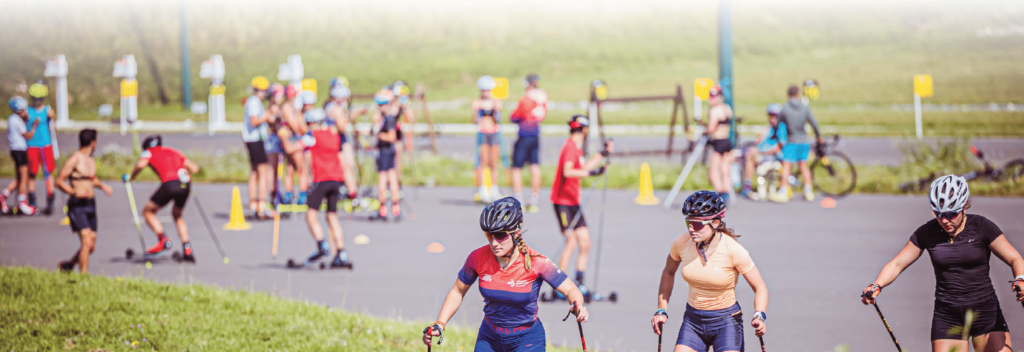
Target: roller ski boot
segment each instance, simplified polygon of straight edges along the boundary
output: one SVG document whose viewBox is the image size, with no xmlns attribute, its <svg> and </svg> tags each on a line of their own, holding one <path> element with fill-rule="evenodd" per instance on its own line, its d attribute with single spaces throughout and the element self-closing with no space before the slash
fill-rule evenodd
<svg viewBox="0 0 1024 352">
<path fill-rule="evenodd" d="M 159 239 L 157 243 L 147 249 L 145 255 L 148 256 L 153 256 L 170 249 L 171 245 L 170 241 L 165 237 Z"/>
<path fill-rule="evenodd" d="M 352 263 L 349 260 L 348 255 L 346 251 L 342 250 L 343 251 L 339 251 L 330 264 L 330 268 L 334 269 L 337 268 L 343 268 L 352 269 L 353 267 Z"/>
<path fill-rule="evenodd" d="M 376 212 L 372 213 L 369 218 L 370 221 L 382 221 L 386 222 L 388 218 L 387 211 L 387 207 L 385 204 L 381 204 Z"/>
<path fill-rule="evenodd" d="M 176 251 L 172 253 L 172 259 L 180 263 L 185 262 L 195 264 L 195 259 L 192 248 L 190 244 L 184 244 L 183 247 L 183 254 Z"/>
<path fill-rule="evenodd" d="M 64 273 L 68 273 L 73 272 L 75 263 L 74 263 L 70 261 L 60 261 L 58 265 L 60 272 Z"/>
</svg>

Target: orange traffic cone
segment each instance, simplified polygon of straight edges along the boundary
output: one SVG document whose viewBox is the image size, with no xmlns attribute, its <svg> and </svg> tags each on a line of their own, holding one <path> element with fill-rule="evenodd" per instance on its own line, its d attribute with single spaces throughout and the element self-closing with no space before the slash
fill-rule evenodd
<svg viewBox="0 0 1024 352">
<path fill-rule="evenodd" d="M 232 191 L 232 197 L 229 222 L 223 226 L 223 230 L 248 230 L 251 226 L 245 221 L 240 194 L 239 186 L 235 186 Z"/>
</svg>

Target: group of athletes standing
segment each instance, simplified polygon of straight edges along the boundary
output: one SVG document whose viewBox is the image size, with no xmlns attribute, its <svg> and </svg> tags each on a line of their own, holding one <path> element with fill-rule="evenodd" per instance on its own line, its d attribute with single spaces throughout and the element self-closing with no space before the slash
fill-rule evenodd
<svg viewBox="0 0 1024 352">
<path fill-rule="evenodd" d="M 548 281 L 557 295 L 571 303 L 571 311 L 581 323 L 591 318 L 583 305 L 586 289 L 583 283 L 590 237 L 580 207 L 580 179 L 606 172 L 601 162 L 615 147 L 609 142 L 587 161 L 581 149 L 591 124 L 585 115 L 573 115 L 568 121 L 570 135 L 561 148 L 550 198 L 566 243 L 557 265 L 528 245 L 523 237 L 523 213 L 537 204 L 538 188 L 524 206 L 520 188 L 515 189 L 517 197 L 503 197 L 485 206 L 478 221 L 487 243 L 469 254 L 442 306 L 436 322 L 423 330 L 423 342 L 429 345 L 435 336 L 440 337 L 473 283 L 480 279 L 480 291 L 485 301 L 484 316 L 475 346 L 476 351 L 544 351 L 546 343 L 544 328 L 537 316 L 541 284 Z M 971 311 L 975 315 L 968 333 L 976 351 L 1013 351 L 1008 329 L 989 276 L 991 253 L 1012 268 L 1011 288 L 1024 303 L 1024 260 L 995 223 L 980 215 L 965 213 L 971 207 L 969 186 L 963 177 L 948 174 L 933 181 L 927 198 L 934 218 L 918 228 L 901 251 L 883 267 L 876 279 L 861 292 L 862 303 L 869 304 L 927 249 L 935 271 L 936 285 L 931 337 L 934 352 L 968 348 L 968 341 L 950 334 L 953 327 L 965 326 Z M 312 260 L 334 254 L 332 265 L 350 265 L 336 212 L 343 185 L 355 200 L 352 148 L 345 132 L 350 119 L 367 111 L 350 112 L 348 98 L 352 95 L 341 79 L 332 81 L 330 99 L 323 108 L 314 107 L 315 97 L 302 97 L 301 108 L 293 105 L 299 92 L 257 77 L 252 81 L 253 95 L 245 101 L 245 130 L 243 134 L 253 165 L 250 195 L 253 212 L 263 215 L 261 192 L 267 192 L 268 153 L 284 155 L 299 178 L 299 195 L 309 207 L 305 216 L 317 245 Z M 673 351 L 744 351 L 743 316 L 734 288 L 742 275 L 754 292 L 752 325 L 759 337 L 767 332 L 768 288 L 748 251 L 738 242 L 739 235 L 725 224 L 727 203 L 718 191 L 696 191 L 685 200 L 682 209 L 685 231 L 672 240 L 658 287 L 657 306 L 650 326 L 660 336 L 669 317 L 668 310 L 676 273 L 680 272 L 690 291 Z M 145 205 L 142 214 L 159 241 L 146 251 L 151 255 L 172 248 L 155 213 L 173 201 L 172 216 L 183 247 L 183 260 L 195 260 L 182 212 L 191 192 L 191 176 L 200 169 L 177 150 L 164 146 L 160 135 L 145 137 L 139 161 L 121 179 L 127 183 L 148 167 L 161 179 L 161 185 Z M 72 230 L 80 236 L 81 246 L 68 260 L 60 262 L 59 269 L 88 271 L 89 256 L 95 248 L 97 224 L 96 187 L 111 196 L 111 188 L 96 178 L 96 164 L 92 157 L 97 145 L 97 131 L 85 128 L 79 132 L 79 149 L 70 155 L 51 184 L 69 195 L 67 205 Z M 54 170 L 44 142 L 30 142 L 44 131 L 49 142 L 53 114 L 42 103 L 45 86 L 32 85 L 32 107 L 21 97 L 10 98 L 9 138 L 19 177 L 2 192 L 5 199 L 13 189 L 19 190 L 19 208 L 30 215 L 34 210 L 25 190 L 41 162 L 48 173 Z M 398 195 L 401 140 L 398 118 L 409 111 L 400 85 L 392 84 L 376 92 L 373 135 L 377 140 L 378 192 L 382 204 L 378 216 L 386 216 L 385 196 L 390 189 L 393 215 L 401 214 Z M 526 132 L 521 128 L 515 159 L 536 168 L 539 142 L 534 135 L 547 112 L 539 93 L 529 91 L 512 114 L 512 121 L 527 121 Z M 475 117 L 492 119 L 481 130 L 483 142 L 494 141 L 501 102 L 474 102 Z M 331 246 L 327 246 L 317 216 L 325 200 Z M 784 134 L 778 121 L 778 107 L 769 107 L 771 134 Z M 575 249 L 579 249 L 574 283 L 565 273 Z M 302 177 L 306 164 L 312 172 L 312 185 L 305 189 Z M 481 84 L 481 100 L 490 99 L 488 85 Z M 539 90 L 536 75 L 527 79 L 532 90 Z M 48 192 L 48 208 L 53 208 L 52 192 Z M 275 184 L 275 199 L 284 200 Z M 484 162 L 482 167 L 495 167 L 493 162 Z"/>
</svg>

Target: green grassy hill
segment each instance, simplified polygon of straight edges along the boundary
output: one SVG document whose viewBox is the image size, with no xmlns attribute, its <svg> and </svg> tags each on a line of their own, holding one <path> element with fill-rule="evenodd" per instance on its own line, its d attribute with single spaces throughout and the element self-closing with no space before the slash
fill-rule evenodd
<svg viewBox="0 0 1024 352">
<path fill-rule="evenodd" d="M 346 75 L 357 92 L 371 92 L 394 78 L 427 84 L 431 99 L 444 100 L 473 97 L 475 77 L 485 74 L 510 77 L 513 98 L 523 91 L 517 79 L 528 72 L 538 72 L 553 101 L 585 100 L 590 79 L 608 81 L 611 95 L 670 94 L 678 82 L 690 93 L 694 77 L 717 77 L 717 2 L 525 1 L 495 3 L 474 1 L 341 2 L 197 1 L 186 1 L 194 98 L 205 99 L 208 81 L 198 79 L 199 63 L 213 54 L 222 54 L 226 62 L 229 111 L 239 110 L 248 80 L 256 74 L 276 78 L 277 68 L 289 54 L 302 54 L 307 77 L 316 78 L 324 85 L 332 76 Z M 911 103 L 911 76 L 922 72 L 934 75 L 936 95 L 925 103 L 970 104 L 996 102 L 1024 103 L 1024 69 L 1024 34 L 1000 29 L 1024 25 L 1024 7 L 1013 1 L 943 1 L 787 2 L 733 1 L 735 91 L 740 114 L 760 118 L 765 104 L 782 100 L 786 86 L 812 77 L 822 84 L 822 100 L 817 102 L 822 120 L 832 124 L 878 124 L 894 128 L 894 134 L 912 132 L 912 114 L 892 112 L 888 105 Z M 0 96 L 11 96 L 20 84 L 41 77 L 41 59 L 56 53 L 65 53 L 71 65 L 69 79 L 73 105 L 81 116 L 102 103 L 116 103 L 118 83 L 111 75 L 113 61 L 130 52 L 139 60 L 141 103 L 158 103 L 153 70 L 159 73 L 172 106 L 180 100 L 180 2 L 80 1 L 2 1 L 6 20 L 0 23 Z M 1024 113 L 997 112 L 975 117 L 954 113 L 935 114 L 937 134 L 953 134 L 980 118 L 987 126 L 976 133 L 992 135 L 1024 135 Z M 668 119 L 664 109 L 650 112 L 608 114 L 611 122 L 659 122 Z M 184 117 L 177 107 L 144 106 L 143 118 Z M 462 121 L 468 113 L 443 111 L 435 114 L 441 121 Z M 156 67 L 148 62 L 141 41 L 145 40 Z M 882 108 L 866 112 L 854 107 L 858 103 Z"/>
</svg>

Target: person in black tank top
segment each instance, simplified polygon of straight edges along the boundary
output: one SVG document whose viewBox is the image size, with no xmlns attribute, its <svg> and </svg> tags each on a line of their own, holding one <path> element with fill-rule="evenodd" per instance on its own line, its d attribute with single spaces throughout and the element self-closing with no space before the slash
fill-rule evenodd
<svg viewBox="0 0 1024 352">
<path fill-rule="evenodd" d="M 875 281 L 862 291 L 862 302 L 870 305 L 886 286 L 893 282 L 899 274 L 915 261 L 927 250 L 933 266 L 936 280 L 934 310 L 931 326 L 932 351 L 968 350 L 968 343 L 958 334 L 950 334 L 952 327 L 965 327 L 967 311 L 974 311 L 975 317 L 966 335 L 972 336 L 975 351 L 1012 351 L 1009 331 L 990 278 L 990 260 L 992 252 L 1011 267 L 1015 278 L 1010 282 L 1018 301 L 1024 302 L 1024 260 L 995 223 L 982 216 L 964 212 L 970 207 L 967 180 L 954 174 L 937 178 L 932 184 L 929 198 L 935 218 L 919 227 L 896 257 L 884 266 Z"/>
</svg>

